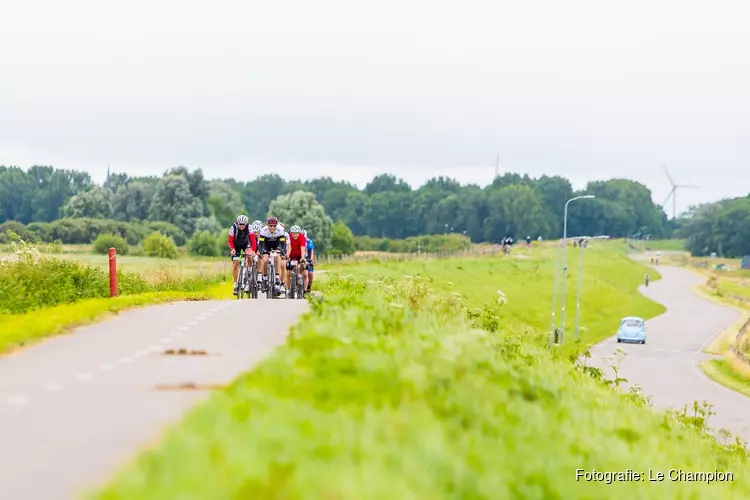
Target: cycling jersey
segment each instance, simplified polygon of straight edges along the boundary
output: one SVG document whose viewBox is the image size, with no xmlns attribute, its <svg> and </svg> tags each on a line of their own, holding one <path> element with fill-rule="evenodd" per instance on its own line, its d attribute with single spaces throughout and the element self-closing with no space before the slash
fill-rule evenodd
<svg viewBox="0 0 750 500">
<path fill-rule="evenodd" d="M 277 226 L 276 231 L 272 233 L 267 226 L 264 226 L 259 233 L 259 244 L 261 253 L 268 253 L 272 250 L 280 250 L 283 256 L 286 252 L 287 236 L 283 226 Z"/>
<path fill-rule="evenodd" d="M 312 252 L 315 248 L 315 245 L 313 240 L 309 238 L 306 238 L 306 259 L 308 260 L 312 260 Z"/>
<path fill-rule="evenodd" d="M 290 245 L 290 251 L 289 255 L 290 259 L 294 259 L 298 260 L 302 258 L 304 252 L 306 254 L 307 243 L 305 238 L 303 234 L 299 234 L 298 238 L 289 237 L 288 241 L 288 245 Z"/>
<path fill-rule="evenodd" d="M 248 225 L 241 231 L 235 222 L 229 229 L 227 242 L 230 249 L 237 251 L 251 249 L 257 252 L 257 241 L 254 233 Z"/>
</svg>

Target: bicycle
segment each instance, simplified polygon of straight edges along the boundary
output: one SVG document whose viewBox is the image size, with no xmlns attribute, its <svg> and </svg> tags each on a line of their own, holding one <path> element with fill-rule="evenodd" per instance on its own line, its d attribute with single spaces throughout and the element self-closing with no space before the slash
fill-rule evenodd
<svg viewBox="0 0 750 500">
<path fill-rule="evenodd" d="M 267 273 L 268 283 L 266 293 L 268 299 L 272 299 L 276 298 L 275 290 L 276 288 L 276 284 L 275 282 L 277 274 L 275 267 L 275 259 L 279 254 L 279 250 L 271 250 L 269 254 L 268 264 L 267 269 Z"/>
<path fill-rule="evenodd" d="M 253 262 L 250 271 L 250 294 L 253 299 L 257 299 L 260 286 L 258 282 L 258 256 L 257 254 L 253 256 Z"/>
<path fill-rule="evenodd" d="M 302 267 L 301 271 L 307 268 L 307 262 L 303 259 L 301 263 L 296 259 L 290 261 L 291 272 L 290 287 L 291 288 L 287 297 L 291 299 L 304 299 L 304 274 L 298 271 L 298 265 Z"/>
<path fill-rule="evenodd" d="M 244 249 L 240 251 L 239 255 L 235 255 L 232 259 L 239 259 L 239 270 L 237 284 L 237 300 L 243 299 L 246 292 L 245 289 L 247 282 L 247 274 L 245 253 Z"/>
</svg>

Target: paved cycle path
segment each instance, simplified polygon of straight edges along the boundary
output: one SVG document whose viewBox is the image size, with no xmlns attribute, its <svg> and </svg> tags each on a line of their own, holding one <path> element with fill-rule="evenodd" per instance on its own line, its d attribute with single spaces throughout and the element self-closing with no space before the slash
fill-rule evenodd
<svg viewBox="0 0 750 500">
<path fill-rule="evenodd" d="M 134 456 L 140 447 L 157 437 L 165 425 L 179 420 L 186 411 L 210 395 L 210 390 L 177 390 L 163 387 L 191 383 L 201 385 L 222 385 L 228 383 L 284 342 L 289 328 L 307 308 L 307 300 L 262 300 L 181 302 L 127 311 L 108 321 L 79 329 L 73 334 L 53 338 L 0 359 L 0 498 L 18 500 L 45 500 L 72 499 L 106 481 L 115 470 Z M 208 355 L 164 355 L 165 349 L 203 349 Z"/>
<path fill-rule="evenodd" d="M 667 309 L 664 314 L 647 321 L 648 332 L 647 343 L 643 345 L 622 343 L 618 344 L 615 335 L 592 348 L 592 360 L 603 368 L 610 378 L 613 371 L 601 361 L 602 357 L 611 356 L 619 346 L 626 352 L 625 359 L 620 363 L 619 374 L 628 380 L 628 385 L 638 384 L 646 395 L 652 397 L 653 406 L 658 409 L 681 408 L 686 404 L 692 407 L 693 400 L 706 401 L 712 404 L 716 415 L 709 417 L 709 426 L 715 430 L 724 428 L 750 442 L 750 398 L 729 389 L 711 380 L 698 365 L 701 361 L 717 357 L 701 351 L 714 337 L 739 319 L 740 313 L 734 309 L 720 305 L 702 298 L 692 292 L 692 287 L 705 282 L 705 277 L 687 269 L 669 266 L 656 266 L 663 279 L 651 283 L 648 287 L 640 286 L 639 290 L 642 294 L 664 305 Z M 614 335 L 618 325 L 614 323 L 612 330 Z"/>
</svg>

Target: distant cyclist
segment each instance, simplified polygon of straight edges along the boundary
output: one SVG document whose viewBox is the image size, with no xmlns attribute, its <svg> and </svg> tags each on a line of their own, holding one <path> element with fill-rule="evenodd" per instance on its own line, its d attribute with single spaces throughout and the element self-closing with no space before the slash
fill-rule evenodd
<svg viewBox="0 0 750 500">
<path fill-rule="evenodd" d="M 529 249 L 531 245 L 531 238 L 532 237 L 528 236 L 526 238 L 526 245 L 527 249 Z"/>
<path fill-rule="evenodd" d="M 248 226 L 248 217 L 241 214 L 229 229 L 227 242 L 229 247 L 233 265 L 233 282 L 234 280 L 233 294 L 238 294 L 239 260 L 236 258 L 238 251 L 245 250 L 246 265 L 250 265 L 250 259 L 257 250 L 257 241 L 254 234 Z M 249 291 L 249 281 L 246 285 L 246 291 Z"/>
<path fill-rule="evenodd" d="M 274 265 L 277 272 L 276 283 L 269 286 L 280 285 L 283 289 L 283 284 L 286 270 L 284 265 L 287 252 L 286 234 L 283 228 L 279 226 L 277 217 L 268 217 L 266 226 L 262 228 L 259 234 L 259 252 L 262 256 L 260 263 L 260 271 L 263 279 L 261 288 L 264 293 L 269 285 L 266 272 L 270 251 L 275 250 L 279 252 Z"/>
<path fill-rule="evenodd" d="M 315 245 L 313 240 L 309 236 L 306 230 L 303 230 L 302 233 L 305 237 L 306 241 L 306 254 L 307 268 L 305 272 L 306 276 L 306 293 L 309 293 L 311 291 L 311 287 L 314 277 L 314 261 Z"/>
<path fill-rule="evenodd" d="M 649 273 L 647 273 L 645 274 L 644 283 L 647 288 L 649 284 Z"/>
<path fill-rule="evenodd" d="M 288 291 L 293 285 L 291 283 L 291 261 L 295 259 L 298 263 L 297 273 L 299 274 L 301 269 L 299 267 L 306 253 L 307 244 L 301 229 L 298 225 L 293 225 L 288 232 L 290 237 L 287 244 L 287 260 L 286 287 Z M 305 291 L 307 288 L 307 284 L 305 279 L 304 287 Z"/>
</svg>

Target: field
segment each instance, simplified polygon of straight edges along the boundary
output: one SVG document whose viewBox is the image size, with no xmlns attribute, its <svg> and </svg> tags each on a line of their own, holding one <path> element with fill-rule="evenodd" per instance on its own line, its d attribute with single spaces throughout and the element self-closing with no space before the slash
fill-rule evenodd
<svg viewBox="0 0 750 500">
<path fill-rule="evenodd" d="M 164 498 L 324 498 L 330 499 L 433 498 L 721 498 L 750 496 L 750 470 L 744 448 L 725 447 L 677 416 L 653 412 L 637 393 L 624 394 L 607 386 L 596 373 L 571 363 L 565 355 L 573 345 L 550 352 L 546 349 L 552 287 L 552 250 L 537 249 L 521 258 L 495 256 L 461 259 L 374 263 L 330 269 L 321 281 L 324 297 L 312 300 L 312 312 L 295 327 L 286 345 L 226 389 L 219 391 L 167 433 L 162 443 L 145 453 L 94 497 L 99 499 Z M 657 315 L 663 309 L 635 293 L 645 269 L 629 260 L 617 244 L 595 245 L 586 253 L 584 286 L 583 341 L 592 342 L 609 335 L 621 314 Z M 576 469 L 604 471 L 712 471 L 732 471 L 733 482 L 577 482 Z M 574 294 L 575 273 L 571 271 L 569 289 Z"/>
</svg>

